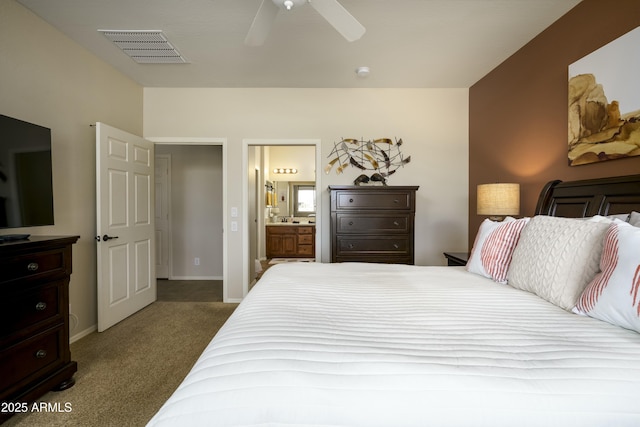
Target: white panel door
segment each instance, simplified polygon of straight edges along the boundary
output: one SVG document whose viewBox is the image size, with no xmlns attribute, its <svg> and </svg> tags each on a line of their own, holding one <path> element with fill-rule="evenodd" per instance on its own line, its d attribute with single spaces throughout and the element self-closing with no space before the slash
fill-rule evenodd
<svg viewBox="0 0 640 427">
<path fill-rule="evenodd" d="M 99 122 L 96 127 L 97 237 L 97 266 L 98 332 L 103 331 L 148 305 L 156 300 L 155 254 L 154 239 L 154 143 Z"/>
</svg>

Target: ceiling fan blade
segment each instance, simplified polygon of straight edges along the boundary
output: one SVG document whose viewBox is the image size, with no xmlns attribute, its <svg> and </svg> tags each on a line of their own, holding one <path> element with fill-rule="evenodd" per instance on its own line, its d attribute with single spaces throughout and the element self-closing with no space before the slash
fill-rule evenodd
<svg viewBox="0 0 640 427">
<path fill-rule="evenodd" d="M 245 44 L 249 46 L 259 46 L 263 44 L 267 37 L 274 21 L 280 9 L 278 7 L 272 0 L 263 0 L 245 39 Z"/>
<path fill-rule="evenodd" d="M 366 30 L 337 0 L 310 0 L 309 2 L 311 6 L 333 26 L 344 38 L 350 42 L 360 39 Z"/>
</svg>

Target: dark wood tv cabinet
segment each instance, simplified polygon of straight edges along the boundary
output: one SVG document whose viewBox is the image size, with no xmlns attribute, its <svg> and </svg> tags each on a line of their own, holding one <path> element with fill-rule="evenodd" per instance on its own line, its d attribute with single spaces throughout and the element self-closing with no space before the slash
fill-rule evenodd
<svg viewBox="0 0 640 427">
<path fill-rule="evenodd" d="M 64 390 L 74 385 L 73 375 L 77 370 L 77 363 L 71 360 L 69 345 L 69 283 L 72 270 L 72 245 L 78 240 L 78 236 L 32 236 L 26 240 L 0 243 L 0 404 L 3 408 L 24 411 L 17 403 L 24 405 L 35 400 L 50 390 Z M 0 414 L 0 423 L 14 414 L 4 409 Z"/>
</svg>

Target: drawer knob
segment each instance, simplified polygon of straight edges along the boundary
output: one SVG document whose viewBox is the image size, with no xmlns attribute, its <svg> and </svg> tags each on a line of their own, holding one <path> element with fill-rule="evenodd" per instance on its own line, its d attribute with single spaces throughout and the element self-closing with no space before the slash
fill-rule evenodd
<svg viewBox="0 0 640 427">
<path fill-rule="evenodd" d="M 350 221 L 349 224 L 349 226 L 352 226 L 353 225 L 353 221 Z"/>
<path fill-rule="evenodd" d="M 394 221 L 393 223 L 395 226 L 399 226 L 399 225 L 398 221 Z"/>
<path fill-rule="evenodd" d="M 47 355 L 47 354 L 46 350 L 40 349 L 42 350 L 38 350 L 35 355 L 36 358 L 41 359 L 45 358 Z"/>
<path fill-rule="evenodd" d="M 353 244 L 349 244 L 349 248 L 352 249 L 354 248 L 354 245 Z"/>
<path fill-rule="evenodd" d="M 45 302 L 38 302 L 35 307 L 36 310 L 39 311 L 44 311 L 46 309 L 47 305 Z"/>
<path fill-rule="evenodd" d="M 39 267 L 38 263 L 34 262 L 32 262 L 27 265 L 27 270 L 30 271 L 36 271 L 40 268 Z"/>
<path fill-rule="evenodd" d="M 397 204 L 399 203 L 399 200 L 398 199 L 394 199 L 394 203 Z"/>
<path fill-rule="evenodd" d="M 399 248 L 399 245 L 396 243 L 394 243 L 393 246 L 396 250 L 397 249 Z"/>
<path fill-rule="evenodd" d="M 349 201 L 351 203 L 353 203 L 354 199 L 353 201 L 353 198 L 350 198 Z"/>
</svg>

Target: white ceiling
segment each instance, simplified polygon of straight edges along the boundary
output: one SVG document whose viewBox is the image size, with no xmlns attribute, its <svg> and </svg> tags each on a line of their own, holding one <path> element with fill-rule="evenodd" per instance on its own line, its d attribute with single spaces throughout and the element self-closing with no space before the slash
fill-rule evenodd
<svg viewBox="0 0 640 427">
<path fill-rule="evenodd" d="M 472 85 L 577 4 L 580 0 L 341 0 L 342 4 L 367 30 L 360 40 L 349 43 L 308 4 L 279 14 L 265 43 L 260 47 L 245 47 L 244 39 L 262 0 L 16 0 L 50 24 L 140 84 L 146 87 L 305 87 L 309 88 L 388 87 L 466 88 Z M 162 30 L 169 40 L 190 63 L 184 64 L 137 64 L 99 33 L 97 29 L 138 30 Z M 372 73 L 366 78 L 357 77 L 354 70 L 359 66 L 369 66 Z"/>
</svg>

